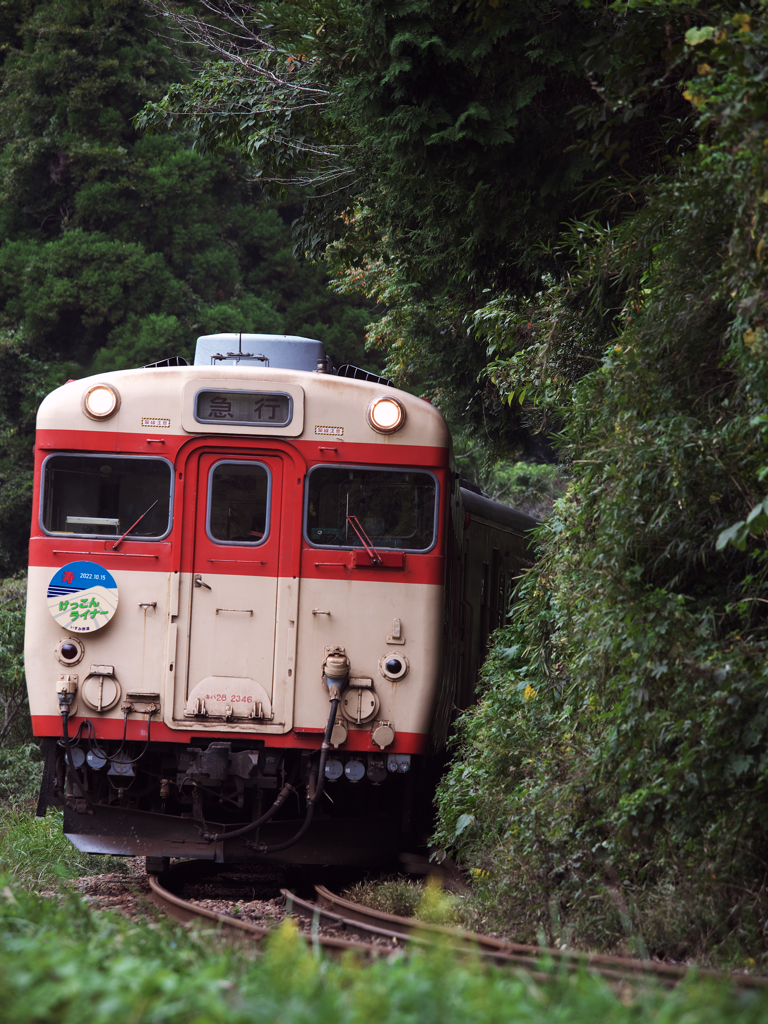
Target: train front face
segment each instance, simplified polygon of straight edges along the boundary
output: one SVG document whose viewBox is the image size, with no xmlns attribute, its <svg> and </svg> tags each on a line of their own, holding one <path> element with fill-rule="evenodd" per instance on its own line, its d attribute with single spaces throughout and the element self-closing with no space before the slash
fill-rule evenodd
<svg viewBox="0 0 768 1024">
<path fill-rule="evenodd" d="M 68 383 L 47 397 L 39 410 L 25 655 L 34 733 L 45 739 L 46 773 L 40 800 L 64 807 L 64 831 L 80 850 L 152 857 L 197 857 L 222 861 L 261 858 L 260 846 L 284 842 L 296 832 L 304 816 L 306 781 L 316 761 L 330 711 L 328 677 L 335 674 L 343 690 L 325 773 L 326 789 L 306 838 L 274 859 L 296 863 L 372 863 L 387 859 L 414 823 L 414 784 L 438 693 L 443 634 L 445 504 L 448 493 L 449 436 L 442 416 L 427 402 L 379 384 L 309 372 L 227 366 L 134 369 Z M 211 841 L 210 836 L 248 824 L 262 816 L 287 781 L 297 790 L 270 823 L 241 839 Z M 71 751 L 64 751 L 64 720 Z"/>
</svg>

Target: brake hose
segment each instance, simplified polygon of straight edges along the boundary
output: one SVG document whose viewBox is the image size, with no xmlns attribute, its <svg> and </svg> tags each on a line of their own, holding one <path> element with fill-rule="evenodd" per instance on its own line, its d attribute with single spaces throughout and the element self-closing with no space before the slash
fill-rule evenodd
<svg viewBox="0 0 768 1024">
<path fill-rule="evenodd" d="M 256 847 L 261 852 L 276 852 L 294 845 L 305 833 L 311 823 L 316 802 L 322 794 L 325 764 L 330 746 L 330 740 L 340 698 L 335 696 L 331 698 L 331 711 L 324 735 L 318 771 L 319 779 L 315 792 L 308 794 L 308 806 L 305 821 L 298 833 L 290 841 L 268 848 L 260 844 Z M 224 841 L 249 834 L 271 819 L 295 788 L 290 783 L 286 783 L 267 812 L 258 819 L 235 831 L 217 834 L 202 832 L 202 838 L 211 842 Z"/>
<path fill-rule="evenodd" d="M 130 709 L 124 711 L 124 726 L 123 739 L 120 747 L 118 751 L 110 760 L 124 765 L 131 765 L 136 763 L 141 760 L 149 748 L 151 732 L 151 723 L 152 717 L 156 712 L 154 709 L 147 711 L 148 721 L 147 738 L 144 747 L 138 756 L 132 759 L 127 759 L 121 756 L 125 746 L 127 731 L 128 717 Z"/>
<path fill-rule="evenodd" d="M 257 844 L 256 848 L 261 854 L 275 853 L 289 848 L 294 845 L 306 834 L 312 822 L 315 809 L 323 793 L 325 778 L 325 765 L 327 760 L 331 737 L 336 718 L 336 713 L 340 700 L 340 696 L 331 696 L 331 711 L 323 739 L 317 773 L 317 780 L 315 788 L 308 785 L 307 812 L 303 825 L 293 837 L 285 842 L 269 846 L 265 844 Z"/>
<path fill-rule="evenodd" d="M 70 739 L 68 733 L 68 722 L 70 706 L 72 702 L 73 695 L 68 693 L 59 693 L 58 696 L 61 710 L 62 722 L 62 736 L 65 749 L 67 770 L 71 770 L 74 781 L 87 805 L 93 813 L 93 804 L 85 788 L 84 784 L 74 763 L 71 750 Z"/>
<path fill-rule="evenodd" d="M 294 788 L 290 783 L 286 783 L 267 812 L 259 818 L 245 826 L 233 832 L 214 834 L 202 831 L 201 838 L 210 842 L 218 842 L 246 835 L 250 833 L 271 819 L 287 799 L 291 792 L 295 792 Z"/>
</svg>

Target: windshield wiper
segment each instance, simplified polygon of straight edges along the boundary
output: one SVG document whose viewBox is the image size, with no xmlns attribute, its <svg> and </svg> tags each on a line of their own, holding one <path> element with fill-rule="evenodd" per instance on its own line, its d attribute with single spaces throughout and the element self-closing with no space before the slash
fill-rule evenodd
<svg viewBox="0 0 768 1024">
<path fill-rule="evenodd" d="M 116 550 L 119 545 L 125 538 L 141 521 L 154 507 L 158 503 L 160 499 L 156 499 L 149 507 L 125 532 L 112 546 L 112 550 Z"/>
<path fill-rule="evenodd" d="M 356 516 L 347 515 L 346 519 L 353 529 L 362 543 L 371 560 L 372 564 L 383 564 L 383 559 L 376 549 Z"/>
</svg>

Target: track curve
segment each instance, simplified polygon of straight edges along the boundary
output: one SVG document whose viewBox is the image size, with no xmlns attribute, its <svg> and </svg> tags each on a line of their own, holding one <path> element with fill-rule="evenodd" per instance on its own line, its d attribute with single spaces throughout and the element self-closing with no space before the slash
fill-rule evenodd
<svg viewBox="0 0 768 1024">
<path fill-rule="evenodd" d="M 626 957 L 578 952 L 510 942 L 460 929 L 420 922 L 379 911 L 349 901 L 322 886 L 316 886 L 316 902 L 302 899 L 288 889 L 280 890 L 286 902 L 286 913 L 310 923 L 309 940 L 332 955 L 354 951 L 368 958 L 390 955 L 394 952 L 426 946 L 440 942 L 459 953 L 471 953 L 498 966 L 522 968 L 536 981 L 551 981 L 555 975 L 583 970 L 598 974 L 613 983 L 632 983 L 651 978 L 670 988 L 689 975 L 727 982 L 738 988 L 768 988 L 768 978 L 746 974 L 691 968 Z M 209 920 L 222 928 L 260 943 L 269 936 L 270 930 L 187 901 L 165 888 L 158 875 L 148 874 L 153 901 L 173 917 L 185 923 L 197 919 Z M 328 929 L 343 934 L 327 935 Z"/>
<path fill-rule="evenodd" d="M 214 911 L 183 899 L 166 889 L 157 875 L 148 874 L 149 882 L 153 902 L 176 919 L 184 923 L 197 919 L 209 920 L 226 930 L 233 931 L 241 935 L 247 935 L 259 943 L 266 939 L 270 933 L 270 929 L 251 924 L 226 914 Z M 371 944 L 353 940 L 345 940 L 330 936 L 312 935 L 313 944 L 318 944 L 332 954 L 352 950 L 362 953 L 368 956 L 379 955 L 390 951 Z"/>
</svg>

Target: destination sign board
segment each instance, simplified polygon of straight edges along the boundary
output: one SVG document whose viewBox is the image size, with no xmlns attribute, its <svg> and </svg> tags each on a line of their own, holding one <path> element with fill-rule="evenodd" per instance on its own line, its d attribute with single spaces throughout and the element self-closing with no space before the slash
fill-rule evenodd
<svg viewBox="0 0 768 1024">
<path fill-rule="evenodd" d="M 292 399 L 288 394 L 277 392 L 268 392 L 209 390 L 203 390 L 196 395 L 195 418 L 200 423 L 256 425 L 267 427 L 285 427 L 292 421 Z"/>
</svg>

